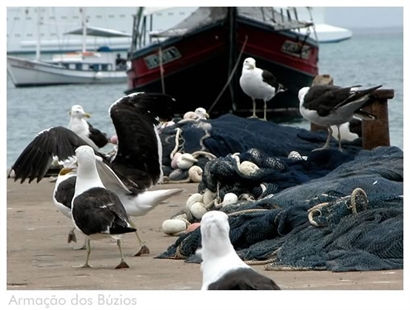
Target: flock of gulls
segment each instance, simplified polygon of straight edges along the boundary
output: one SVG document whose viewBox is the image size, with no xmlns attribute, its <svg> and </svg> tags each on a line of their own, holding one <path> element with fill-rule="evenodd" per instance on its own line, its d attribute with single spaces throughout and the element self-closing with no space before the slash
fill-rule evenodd
<svg viewBox="0 0 410 310">
<path fill-rule="evenodd" d="M 90 241 L 106 237 L 115 239 L 119 250 L 120 261 L 116 268 L 128 268 L 121 247 L 121 235 L 135 232 L 138 246 L 135 256 L 149 253 L 149 249 L 139 236 L 136 227 L 131 218 L 137 216 L 143 216 L 163 201 L 181 192 L 181 189 L 152 190 L 152 186 L 162 181 L 162 147 L 158 132 L 160 126 L 172 121 L 172 109 L 175 99 L 168 95 L 156 93 L 137 93 L 121 97 L 111 105 L 108 111 L 117 134 L 111 138 L 91 125 L 86 119 L 90 117 L 79 104 L 72 106 L 68 128 L 61 126 L 50 128 L 42 131 L 27 145 L 11 168 L 9 178 L 13 172 L 14 180 L 39 182 L 45 175 L 55 159 L 64 167 L 59 172 L 53 193 L 53 201 L 58 210 L 72 220 L 73 226 L 68 235 L 68 242 L 76 241 L 75 229 L 85 235 L 86 259 L 82 267 L 90 267 L 89 261 L 91 250 Z M 219 211 L 209 211 L 202 216 L 200 227 L 203 246 L 198 252 L 202 259 L 201 268 L 203 276 L 202 289 L 281 289 L 274 281 L 258 273 L 242 261 L 236 253 L 229 239 L 229 226 L 227 214 Z M 341 87 L 330 85 L 317 85 L 303 88 L 299 90 L 300 112 L 302 116 L 313 123 L 326 127 L 329 131 L 325 145 L 321 149 L 328 148 L 332 132 L 331 125 L 338 128 L 339 148 L 341 150 L 340 126 L 355 117 L 366 119 L 375 119 L 372 115 L 362 110 L 378 86 L 361 90 L 359 86 Z M 252 99 L 253 107 L 252 117 L 256 117 L 256 100 L 264 100 L 264 120 L 266 120 L 267 102 L 279 93 L 286 90 L 270 72 L 256 67 L 255 58 L 245 58 L 240 83 L 242 90 Z M 188 119 L 205 119 L 209 117 L 204 108 L 198 108 Z M 113 152 L 103 153 L 100 149 L 111 142 L 114 146 Z"/>
</svg>

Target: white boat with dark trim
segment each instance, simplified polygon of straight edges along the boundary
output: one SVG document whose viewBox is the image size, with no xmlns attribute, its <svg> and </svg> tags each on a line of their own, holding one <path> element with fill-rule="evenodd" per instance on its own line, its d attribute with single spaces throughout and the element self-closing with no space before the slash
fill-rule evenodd
<svg viewBox="0 0 410 310">
<path fill-rule="evenodd" d="M 126 68 L 126 59 L 121 58 L 120 54 L 114 55 L 109 48 L 104 47 L 96 51 L 87 51 L 86 46 L 86 42 L 87 36 L 104 37 L 108 38 L 119 37 L 130 37 L 129 34 L 116 30 L 101 28 L 87 26 L 87 21 L 84 10 L 80 9 L 82 19 L 81 28 L 65 33 L 69 35 L 82 35 L 82 52 L 76 52 L 53 55 L 52 60 L 44 60 L 40 59 L 40 54 L 41 46 L 40 35 L 37 36 L 36 57 L 34 60 L 13 56 L 7 56 L 7 71 L 12 81 L 16 87 L 25 86 L 57 85 L 66 84 L 90 84 L 113 83 L 124 83 L 127 81 Z M 40 34 L 40 17 L 38 15 L 37 34 Z"/>
<path fill-rule="evenodd" d="M 106 52 L 94 52 L 88 51 L 86 52 L 79 52 L 54 55 L 52 61 L 33 60 L 11 56 L 7 56 L 7 70 L 12 82 L 16 87 L 29 86 L 53 85 L 70 84 L 82 84 L 121 83 L 125 83 L 127 80 L 125 60 L 121 59 L 118 61 L 112 53 Z"/>
</svg>

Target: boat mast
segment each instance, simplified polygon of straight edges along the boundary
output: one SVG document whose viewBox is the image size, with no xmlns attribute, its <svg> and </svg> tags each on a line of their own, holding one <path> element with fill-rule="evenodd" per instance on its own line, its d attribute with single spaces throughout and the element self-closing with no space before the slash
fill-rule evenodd
<svg viewBox="0 0 410 310">
<path fill-rule="evenodd" d="M 227 15 L 228 15 L 229 42 L 228 71 L 228 80 L 230 75 L 232 70 L 233 70 L 236 57 L 236 48 L 237 40 L 236 35 L 237 37 L 236 30 L 236 17 L 237 11 L 236 7 L 228 7 Z M 233 85 L 233 81 L 231 80 L 229 84 L 230 95 L 232 103 L 232 107 L 234 111 L 236 110 L 235 95 L 235 85 Z"/>
<path fill-rule="evenodd" d="M 36 58 L 35 58 L 38 62 L 40 59 L 40 45 L 41 35 L 40 30 L 41 20 L 40 7 L 37 7 L 37 16 L 36 33 Z"/>
<path fill-rule="evenodd" d="M 141 22 L 141 20 L 143 15 L 144 7 L 139 7 L 137 10 L 137 14 L 135 15 L 133 15 L 133 23 L 132 36 L 132 40 L 130 48 L 129 55 L 132 55 L 137 49 L 137 47 L 138 43 L 140 48 L 141 47 L 139 39 L 140 35 L 139 27 Z"/>
<path fill-rule="evenodd" d="M 81 17 L 82 33 L 82 53 L 85 53 L 86 51 L 86 45 L 87 27 L 87 22 L 84 8 L 80 8 Z"/>
</svg>

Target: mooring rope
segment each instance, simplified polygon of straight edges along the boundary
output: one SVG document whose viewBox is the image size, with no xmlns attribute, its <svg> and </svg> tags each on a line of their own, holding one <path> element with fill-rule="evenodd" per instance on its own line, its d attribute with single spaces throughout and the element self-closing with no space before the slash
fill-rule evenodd
<svg viewBox="0 0 410 310">
<path fill-rule="evenodd" d="M 230 74 L 226 83 L 221 91 L 213 103 L 208 110 L 209 115 L 210 113 L 223 94 L 230 83 L 236 70 L 242 55 L 245 47 L 247 43 L 248 37 L 249 36 L 245 36 L 245 39 L 240 52 L 238 56 L 235 64 Z"/>
</svg>

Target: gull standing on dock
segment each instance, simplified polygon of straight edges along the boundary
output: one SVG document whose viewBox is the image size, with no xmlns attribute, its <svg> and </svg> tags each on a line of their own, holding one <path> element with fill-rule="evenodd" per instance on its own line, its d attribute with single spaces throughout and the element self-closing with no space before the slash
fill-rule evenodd
<svg viewBox="0 0 410 310">
<path fill-rule="evenodd" d="M 81 267 L 92 267 L 88 264 L 91 251 L 90 239 L 99 239 L 105 237 L 111 237 L 117 241 L 117 245 L 119 249 L 121 258 L 120 264 L 116 266 L 116 269 L 125 268 L 130 268 L 125 261 L 122 251 L 120 238 L 122 234 L 137 231 L 130 223 L 125 209 L 117 195 L 105 188 L 98 174 L 97 170 L 95 157 L 93 149 L 89 146 L 83 145 L 75 150 L 78 164 L 74 197 L 72 201 L 72 218 L 75 226 L 79 230 L 86 236 L 87 244 L 87 254 L 85 264 Z"/>
<path fill-rule="evenodd" d="M 311 122 L 321 126 L 327 127 L 328 135 L 324 146 L 316 150 L 321 150 L 329 147 L 330 140 L 333 132 L 331 126 L 335 124 L 338 129 L 339 150 L 342 152 L 340 130 L 340 125 L 351 120 L 354 117 L 364 120 L 372 120 L 376 118 L 369 113 L 361 110 L 369 101 L 371 96 L 381 85 L 362 90 L 358 89 L 361 86 L 343 87 L 328 85 L 318 85 L 314 86 L 301 88 L 298 95 L 300 103 L 300 112 L 303 117 Z"/>
<path fill-rule="evenodd" d="M 118 195 L 129 216 L 142 216 L 151 210 L 161 202 L 173 195 L 180 193 L 181 189 L 154 190 L 150 191 L 146 190 L 162 178 L 162 146 L 156 129 L 157 117 L 169 120 L 172 116 L 172 106 L 174 99 L 168 95 L 153 93 L 137 93 L 122 97 L 112 104 L 109 110 L 118 138 L 118 149 L 112 157 L 95 151 L 98 172 L 104 186 Z M 22 152 L 11 168 L 9 175 L 14 171 L 14 181 L 19 179 L 23 182 L 28 179 L 29 183 L 35 179 L 39 182 L 44 176 L 49 168 L 54 155 L 61 161 L 68 160 L 75 156 L 75 150 L 80 146 L 88 144 L 72 131 L 61 126 L 44 130 L 37 135 Z M 65 214 L 71 212 L 71 201 L 74 192 L 73 188 L 75 183 L 73 179 L 64 177 L 65 172 L 58 178 L 53 196 L 53 200 L 58 208 Z M 146 254 L 150 251 L 136 233 L 140 248 L 136 255 Z"/>
<path fill-rule="evenodd" d="M 100 148 L 104 147 L 109 141 L 106 135 L 86 121 L 85 118 L 90 118 L 90 114 L 85 112 L 81 105 L 72 105 L 70 113 L 70 119 L 68 127 L 71 130 L 75 133 L 90 145 L 94 150 L 98 150 Z"/>
<path fill-rule="evenodd" d="M 270 72 L 256 67 L 256 62 L 254 58 L 249 57 L 244 60 L 242 71 L 242 74 L 240 78 L 240 85 L 245 94 L 251 97 L 253 105 L 253 113 L 251 117 L 257 118 L 256 113 L 256 99 L 260 99 L 264 101 L 264 120 L 267 120 L 267 102 L 271 100 L 274 96 L 280 92 L 285 91 L 282 84 L 278 83 L 275 76 Z"/>
<path fill-rule="evenodd" d="M 218 211 L 209 211 L 203 215 L 200 225 L 202 248 L 196 251 L 202 258 L 201 268 L 203 275 L 202 290 L 280 290 L 279 286 L 271 279 L 258 273 L 239 258 L 229 238 L 229 226 L 228 217 L 224 212 Z"/>
</svg>

